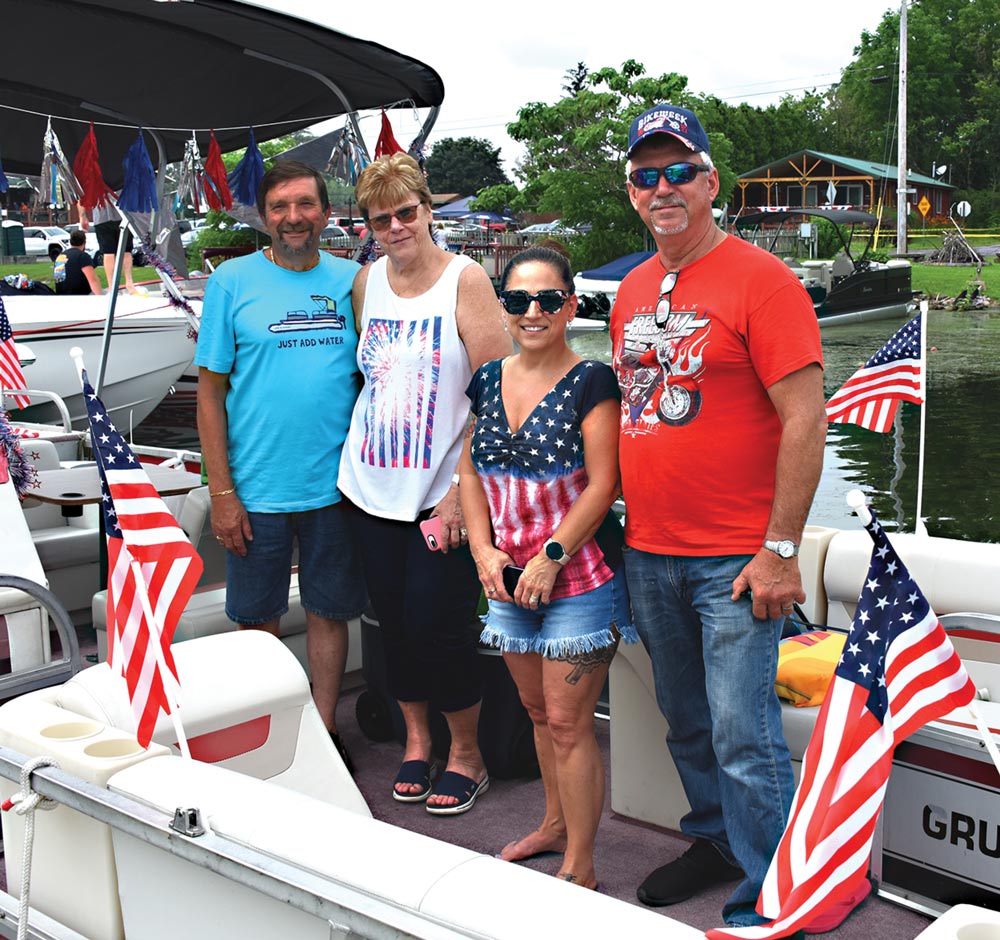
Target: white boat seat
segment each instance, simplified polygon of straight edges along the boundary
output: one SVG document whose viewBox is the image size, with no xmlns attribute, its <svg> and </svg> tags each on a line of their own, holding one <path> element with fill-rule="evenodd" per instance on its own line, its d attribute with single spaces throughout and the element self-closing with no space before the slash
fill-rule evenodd
<svg viewBox="0 0 1000 940">
<path fill-rule="evenodd" d="M 611 719 L 611 807 L 617 813 L 676 830 L 690 807 L 665 743 L 668 726 L 657 706 L 649 658 L 641 644 L 621 645 L 610 667 Z M 1000 655 L 1000 544 L 988 544 L 905 534 L 891 534 L 893 544 L 953 639 L 954 645 L 977 685 L 992 690 L 1000 681 L 996 670 Z M 799 558 L 803 584 L 807 594 L 806 613 L 811 621 L 845 631 L 850 628 L 861 588 L 868 571 L 873 541 L 865 530 L 841 531 L 807 526 Z M 796 778 L 819 711 L 816 707 L 799 708 L 782 702 L 782 720 Z"/>
<path fill-rule="evenodd" d="M 363 814 L 370 812 L 339 757 L 312 701 L 308 680 L 293 655 L 276 638 L 260 631 L 238 631 L 205 637 L 172 647 L 181 683 L 181 717 L 194 757 L 262 779 L 271 779 L 288 788 Z M 70 711 L 132 733 L 135 726 L 123 677 L 113 675 L 107 662 L 83 671 L 61 687 L 54 702 Z M 178 752 L 175 732 L 168 716 L 161 714 L 152 739 Z"/>
<path fill-rule="evenodd" d="M 59 506 L 32 499 L 30 493 L 21 506 L 50 588 L 60 599 L 77 623 L 88 620 L 90 599 L 99 578 L 100 529 L 96 506 L 85 506 L 80 516 L 64 516 Z M 50 440 L 34 439 L 23 442 L 21 451 L 38 470 L 52 470 L 61 468 L 56 445 Z"/>
</svg>

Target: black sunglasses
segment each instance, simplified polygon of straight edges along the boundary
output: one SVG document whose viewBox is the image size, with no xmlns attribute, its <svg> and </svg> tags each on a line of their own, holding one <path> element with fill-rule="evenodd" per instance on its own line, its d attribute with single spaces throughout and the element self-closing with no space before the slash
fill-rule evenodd
<svg viewBox="0 0 1000 940">
<path fill-rule="evenodd" d="M 629 175 L 629 179 L 634 186 L 639 189 L 650 189 L 655 188 L 661 175 L 669 183 L 673 185 L 690 183 L 696 178 L 697 174 L 703 172 L 708 173 L 711 169 L 703 164 L 682 162 L 659 168 L 653 167 L 643 167 L 633 170 Z"/>
<path fill-rule="evenodd" d="M 500 302 L 508 314 L 517 316 L 525 314 L 533 301 L 537 303 L 541 311 L 547 314 L 554 315 L 561 309 L 571 295 L 568 291 L 560 289 L 545 289 L 535 294 L 531 294 L 524 290 L 505 290 L 500 292 Z"/>
<path fill-rule="evenodd" d="M 655 311 L 654 320 L 657 327 L 661 329 L 665 328 L 671 311 L 671 294 L 676 285 L 679 275 L 679 271 L 666 272 L 660 286 L 660 296 Z"/>
<path fill-rule="evenodd" d="M 420 203 L 402 207 L 393 212 L 380 215 L 368 218 L 367 221 L 373 229 L 382 230 L 389 228 L 394 217 L 398 219 L 401 223 L 408 223 L 413 221 L 416 217 L 421 204 Z"/>
</svg>

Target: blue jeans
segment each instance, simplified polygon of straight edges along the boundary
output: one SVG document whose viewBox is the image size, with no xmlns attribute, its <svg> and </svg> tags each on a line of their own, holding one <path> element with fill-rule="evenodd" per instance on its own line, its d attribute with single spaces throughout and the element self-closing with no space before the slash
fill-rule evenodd
<svg viewBox="0 0 1000 940">
<path fill-rule="evenodd" d="M 669 725 L 667 742 L 692 809 L 680 822 L 683 833 L 713 842 L 728 859 L 742 866 L 745 876 L 722 908 L 726 924 L 745 926 L 763 922 L 754 909 L 766 872 L 785 826 L 794 790 L 790 753 L 783 736 L 780 705 L 773 688 L 777 663 L 777 648 L 783 620 L 755 620 L 748 596 L 731 601 L 732 582 L 752 556 L 681 557 L 653 554 L 626 547 L 625 562 L 635 625 L 652 661 L 657 702 Z"/>
</svg>

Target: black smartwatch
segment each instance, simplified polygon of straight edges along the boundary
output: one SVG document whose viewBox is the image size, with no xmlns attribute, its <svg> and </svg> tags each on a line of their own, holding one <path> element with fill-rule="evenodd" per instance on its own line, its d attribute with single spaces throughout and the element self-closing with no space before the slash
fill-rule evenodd
<svg viewBox="0 0 1000 940">
<path fill-rule="evenodd" d="M 565 565 L 570 561 L 572 556 L 566 553 L 562 544 L 550 538 L 544 545 L 544 549 L 547 557 L 561 565 Z"/>
</svg>

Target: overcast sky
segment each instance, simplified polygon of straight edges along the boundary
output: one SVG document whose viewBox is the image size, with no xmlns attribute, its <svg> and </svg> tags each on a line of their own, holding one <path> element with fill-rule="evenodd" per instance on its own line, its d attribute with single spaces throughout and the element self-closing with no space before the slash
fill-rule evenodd
<svg viewBox="0 0 1000 940">
<path fill-rule="evenodd" d="M 501 148 L 505 167 L 509 172 L 522 149 L 504 133 L 522 105 L 534 101 L 553 102 L 561 96 L 566 71 L 582 60 L 591 71 L 608 66 L 619 68 L 629 57 L 641 62 L 650 76 L 673 71 L 687 76 L 689 91 L 715 95 L 733 104 L 743 101 L 762 106 L 813 88 L 821 90 L 839 79 L 840 70 L 850 62 L 863 30 L 874 30 L 893 3 L 882 0 L 838 0 L 836 4 L 805 3 L 776 6 L 736 0 L 701 2 L 697 0 L 638 0 L 565 4 L 542 0 L 504 0 L 469 5 L 441 0 L 402 3 L 397 0 L 338 2 L 318 0 L 252 0 L 259 3 L 395 49 L 432 66 L 444 81 L 445 99 L 431 139 L 468 136 L 488 138 Z M 390 113 L 396 136 L 405 148 L 420 125 L 409 110 Z M 361 125 L 371 148 L 379 127 L 373 118 Z"/>
</svg>

